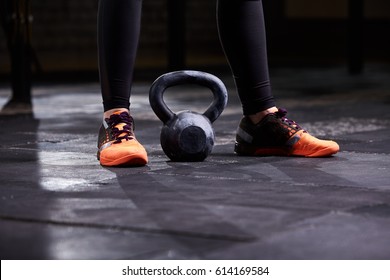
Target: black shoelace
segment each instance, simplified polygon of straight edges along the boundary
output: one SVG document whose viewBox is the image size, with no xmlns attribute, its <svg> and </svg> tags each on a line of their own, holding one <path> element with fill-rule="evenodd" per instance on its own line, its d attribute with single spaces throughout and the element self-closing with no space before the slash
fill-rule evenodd
<svg viewBox="0 0 390 280">
<path fill-rule="evenodd" d="M 298 124 L 294 121 L 287 118 L 286 119 L 287 111 L 287 110 L 283 108 L 278 108 L 278 112 L 275 113 L 275 115 L 281 118 L 281 120 L 291 126 L 292 126 L 297 129 L 300 130 L 302 129 L 299 124 Z"/>
<path fill-rule="evenodd" d="M 124 139 L 127 141 L 132 138 L 133 134 L 132 136 L 133 119 L 127 112 L 123 112 L 119 114 L 115 114 L 111 115 L 109 119 L 105 119 L 107 123 L 111 129 L 112 136 L 115 140 L 114 144 L 116 143 L 120 143 Z M 121 123 L 125 123 L 125 124 L 122 129 L 118 129 L 116 126 Z"/>
</svg>

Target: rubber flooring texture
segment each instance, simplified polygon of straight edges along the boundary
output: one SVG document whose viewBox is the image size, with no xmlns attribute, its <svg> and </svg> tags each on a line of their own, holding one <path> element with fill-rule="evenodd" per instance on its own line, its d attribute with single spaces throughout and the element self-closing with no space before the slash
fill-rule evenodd
<svg viewBox="0 0 390 280">
<path fill-rule="evenodd" d="M 390 259 L 390 70 L 388 66 L 370 66 L 359 76 L 349 76 L 343 68 L 321 69 L 272 69 L 271 74 L 274 92 L 278 106 L 287 108 L 290 117 L 315 136 L 334 139 L 340 144 L 341 151 L 333 157 L 311 159 L 295 157 L 238 157 L 233 152 L 235 131 L 241 116 L 241 109 L 230 76 L 221 76 L 229 89 L 229 103 L 222 115 L 213 125 L 216 133 L 216 142 L 212 154 L 203 162 L 185 163 L 171 162 L 162 151 L 159 141 L 161 123 L 150 108 L 147 94 L 151 81 L 136 82 L 131 100 L 137 138 L 144 144 L 149 154 L 150 164 L 140 168 L 102 168 L 96 158 L 96 143 L 102 108 L 98 83 L 36 85 L 33 92 L 34 116 L 0 117 L 1 134 L 0 151 L 0 259 Z M 203 111 L 211 101 L 212 95 L 201 87 L 183 87 L 171 89 L 166 95 L 166 103 L 175 111 L 186 109 Z M 0 106 L 7 101 L 10 90 L 3 86 L 0 91 Z"/>
</svg>

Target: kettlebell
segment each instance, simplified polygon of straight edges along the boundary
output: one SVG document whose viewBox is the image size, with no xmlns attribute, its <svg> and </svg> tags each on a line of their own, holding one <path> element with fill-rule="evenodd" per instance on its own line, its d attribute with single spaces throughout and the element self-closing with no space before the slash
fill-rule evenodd
<svg viewBox="0 0 390 280">
<path fill-rule="evenodd" d="M 150 105 L 157 117 L 163 122 L 163 126 L 161 130 L 160 139 L 161 146 L 165 154 L 173 161 L 202 161 L 211 153 L 215 140 L 215 134 L 211 124 L 220 116 L 226 106 L 227 102 L 227 89 L 221 80 L 215 76 L 205 72 L 189 70 L 183 70 L 163 74 L 154 81 L 150 89 L 149 96 Z M 163 96 L 165 91 L 171 87 L 186 84 L 193 84 L 203 86 L 208 88 L 212 91 L 214 98 L 210 105 L 203 114 L 187 110 L 174 113 L 170 110 L 164 101 Z"/>
</svg>

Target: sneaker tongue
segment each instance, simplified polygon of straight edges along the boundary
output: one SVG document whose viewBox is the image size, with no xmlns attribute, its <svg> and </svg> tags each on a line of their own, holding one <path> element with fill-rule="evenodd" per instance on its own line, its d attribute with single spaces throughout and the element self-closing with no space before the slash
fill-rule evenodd
<svg viewBox="0 0 390 280">
<path fill-rule="evenodd" d="M 114 126 L 114 127 L 120 130 L 123 130 L 123 127 L 127 124 L 125 123 L 119 123 Z"/>
<path fill-rule="evenodd" d="M 128 113 L 129 112 L 123 111 L 118 111 L 111 114 L 110 118 L 106 120 L 107 125 L 112 127 L 114 130 L 113 129 L 114 137 L 118 140 L 115 140 L 121 142 L 122 139 L 126 139 L 126 140 L 134 138 L 131 132 L 132 131 L 131 124 L 131 118 Z"/>
<path fill-rule="evenodd" d="M 118 123 L 118 124 L 114 126 L 116 128 L 121 131 L 122 130 L 124 130 L 124 125 L 125 127 L 126 123 Z M 127 135 L 127 133 L 125 132 L 118 135 L 120 137 Z"/>
</svg>

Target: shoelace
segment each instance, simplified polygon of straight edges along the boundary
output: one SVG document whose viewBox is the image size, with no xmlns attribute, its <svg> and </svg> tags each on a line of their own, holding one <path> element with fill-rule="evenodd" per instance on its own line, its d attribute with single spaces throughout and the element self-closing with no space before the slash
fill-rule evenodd
<svg viewBox="0 0 390 280">
<path fill-rule="evenodd" d="M 278 108 L 278 112 L 275 113 L 275 115 L 281 118 L 281 120 L 291 126 L 292 126 L 297 129 L 300 130 L 302 129 L 296 122 L 285 117 L 287 114 L 287 110 L 283 108 Z"/>
<path fill-rule="evenodd" d="M 111 129 L 112 135 L 115 140 L 114 144 L 116 143 L 120 143 L 124 138 L 127 142 L 129 139 L 129 137 L 132 137 L 132 133 L 133 119 L 127 112 L 123 112 L 119 114 L 114 114 L 110 116 L 110 118 L 106 120 L 107 124 L 109 125 Z M 125 124 L 122 129 L 118 129 L 116 126 L 121 123 L 125 123 Z"/>
</svg>

